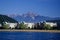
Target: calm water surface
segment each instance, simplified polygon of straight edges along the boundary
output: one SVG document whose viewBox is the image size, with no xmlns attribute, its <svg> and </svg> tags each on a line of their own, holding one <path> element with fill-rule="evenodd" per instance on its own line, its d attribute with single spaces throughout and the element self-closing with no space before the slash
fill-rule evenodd
<svg viewBox="0 0 60 40">
<path fill-rule="evenodd" d="M 0 40 L 60 40 L 60 33 L 55 33 L 43 32 L 0 32 Z"/>
</svg>

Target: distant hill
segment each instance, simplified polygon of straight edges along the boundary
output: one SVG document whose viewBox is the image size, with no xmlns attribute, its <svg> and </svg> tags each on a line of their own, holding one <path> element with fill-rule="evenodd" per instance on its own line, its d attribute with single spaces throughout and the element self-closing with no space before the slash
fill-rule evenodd
<svg viewBox="0 0 60 40">
<path fill-rule="evenodd" d="M 18 21 L 19 22 L 23 21 L 28 22 L 38 22 L 46 20 L 50 19 L 49 20 L 53 18 L 43 16 L 30 13 L 30 15 L 28 12 L 27 14 L 19 15 L 10 15 L 8 16 Z"/>
<path fill-rule="evenodd" d="M 52 20 L 47 20 L 47 22 L 53 22 L 60 23 L 60 19 L 56 19 Z"/>
<path fill-rule="evenodd" d="M 5 15 L 1 15 L 0 13 L 0 23 L 5 22 L 10 22 L 14 23 L 17 22 L 17 21 Z"/>
<path fill-rule="evenodd" d="M 54 18 L 43 16 L 37 14 L 31 13 L 25 13 L 27 14 L 17 15 L 10 15 L 8 16 L 18 21 L 19 22 L 23 21 L 28 22 L 37 22 L 49 20 L 60 20 L 60 18 Z"/>
</svg>

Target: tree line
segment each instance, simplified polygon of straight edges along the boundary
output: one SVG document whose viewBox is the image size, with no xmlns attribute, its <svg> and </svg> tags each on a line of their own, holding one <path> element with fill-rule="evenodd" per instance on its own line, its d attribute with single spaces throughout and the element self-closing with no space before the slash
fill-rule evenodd
<svg viewBox="0 0 60 40">
<path fill-rule="evenodd" d="M 58 28 L 54 26 L 52 28 L 49 24 L 41 23 L 35 23 L 34 27 L 30 28 L 31 27 L 26 27 L 28 26 L 23 23 L 18 24 L 15 28 L 11 28 L 13 29 L 34 29 L 45 30 L 58 30 Z M 12 29 L 6 24 L 5 24 L 1 27 L 0 28 L 1 29 Z"/>
</svg>

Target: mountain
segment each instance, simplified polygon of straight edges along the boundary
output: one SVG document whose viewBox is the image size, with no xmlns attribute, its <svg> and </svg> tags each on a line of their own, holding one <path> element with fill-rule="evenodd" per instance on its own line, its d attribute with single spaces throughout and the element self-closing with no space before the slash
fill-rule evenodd
<svg viewBox="0 0 60 40">
<path fill-rule="evenodd" d="M 10 22 L 14 23 L 17 22 L 17 21 L 5 15 L 1 15 L 0 13 L 0 23 L 6 22 Z"/>
<path fill-rule="evenodd" d="M 59 20 L 59 18 L 54 18 L 43 16 L 37 14 L 31 13 L 25 13 L 27 14 L 17 15 L 10 15 L 8 16 L 18 21 L 19 22 L 23 21 L 28 22 L 37 22 L 49 20 L 57 20 L 55 19 Z"/>
</svg>

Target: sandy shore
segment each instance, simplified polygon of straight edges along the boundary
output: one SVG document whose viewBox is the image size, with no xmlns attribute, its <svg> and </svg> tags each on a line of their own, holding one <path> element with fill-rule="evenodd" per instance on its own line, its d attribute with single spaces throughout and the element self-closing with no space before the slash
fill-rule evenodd
<svg viewBox="0 0 60 40">
<path fill-rule="evenodd" d="M 21 30 L 11 29 L 13 30 L 9 29 L 0 29 L 0 32 L 3 31 L 15 32 L 59 32 L 60 34 L 60 30 Z"/>
</svg>

